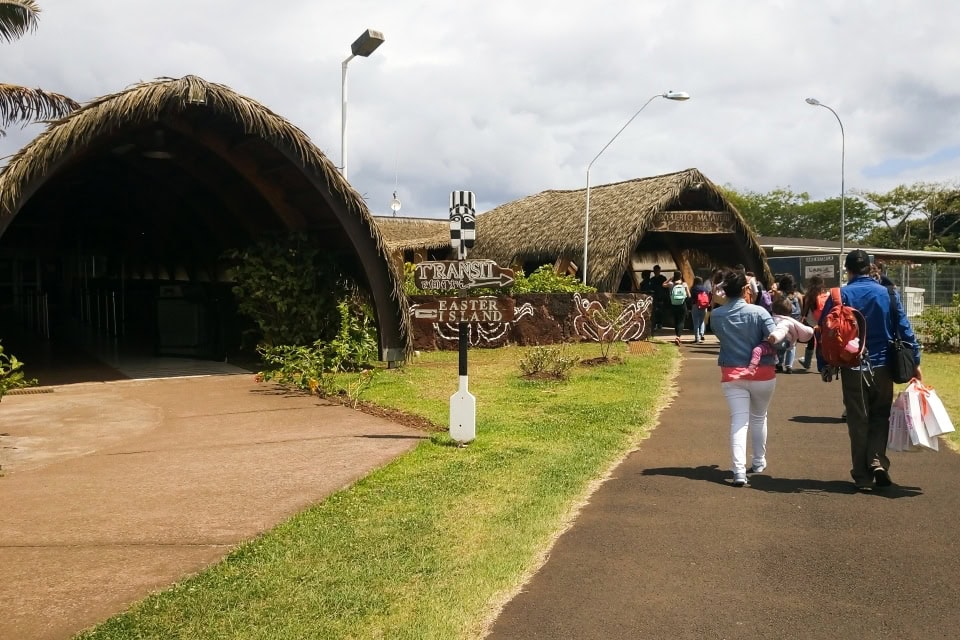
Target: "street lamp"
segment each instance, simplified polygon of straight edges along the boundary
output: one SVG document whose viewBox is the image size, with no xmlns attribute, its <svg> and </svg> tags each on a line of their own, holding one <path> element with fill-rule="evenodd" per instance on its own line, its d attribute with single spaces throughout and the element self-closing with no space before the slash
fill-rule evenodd
<svg viewBox="0 0 960 640">
<path fill-rule="evenodd" d="M 843 255 L 845 246 L 845 188 L 844 175 L 845 153 L 845 138 L 843 125 L 841 120 L 835 110 L 827 105 L 823 104 L 818 100 L 814 98 L 806 98 L 805 100 L 809 105 L 822 107 L 828 109 L 836 118 L 840 126 L 841 134 L 841 221 L 840 244 L 840 254 Z"/>
<path fill-rule="evenodd" d="M 385 41 L 382 33 L 368 29 L 357 38 L 351 45 L 352 54 L 342 62 L 342 83 L 341 87 L 342 103 L 341 146 L 341 172 L 344 178 L 348 177 L 346 136 L 347 124 L 347 65 L 356 56 L 368 57 L 372 53 Z"/>
<path fill-rule="evenodd" d="M 590 171 L 593 165 L 600 156 L 639 114 L 650 102 L 659 97 L 676 101 L 687 101 L 690 97 L 687 92 L 668 91 L 661 94 L 655 94 L 644 103 L 641 107 L 610 140 L 591 161 L 587 167 L 586 176 L 586 195 L 584 240 L 583 263 L 582 265 L 583 273 L 582 281 L 585 286 L 587 283 L 587 268 L 589 233 L 590 195 Z"/>
</svg>

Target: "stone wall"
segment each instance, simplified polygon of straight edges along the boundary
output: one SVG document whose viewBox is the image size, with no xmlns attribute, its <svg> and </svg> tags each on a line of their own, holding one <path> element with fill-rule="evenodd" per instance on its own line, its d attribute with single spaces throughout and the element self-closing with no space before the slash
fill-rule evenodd
<svg viewBox="0 0 960 640">
<path fill-rule="evenodd" d="M 470 324 L 470 346 L 492 348 L 508 344 L 521 345 L 542 345 L 569 342 L 612 340 L 617 341 L 629 341 L 645 339 L 650 337 L 652 298 L 643 294 L 521 294 L 514 297 L 514 320 L 508 323 L 488 323 Z M 415 350 L 435 350 L 456 349 L 458 345 L 458 326 L 454 323 L 433 323 L 416 320 L 415 313 L 418 304 L 435 301 L 437 296 L 423 296 L 409 297 Z M 620 308 L 617 317 L 611 322 L 604 310 L 613 299 Z"/>
</svg>

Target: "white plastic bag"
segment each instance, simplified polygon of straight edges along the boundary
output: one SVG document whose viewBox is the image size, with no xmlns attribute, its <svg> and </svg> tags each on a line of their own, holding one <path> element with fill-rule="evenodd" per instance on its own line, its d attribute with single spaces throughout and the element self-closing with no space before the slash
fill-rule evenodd
<svg viewBox="0 0 960 640">
<path fill-rule="evenodd" d="M 927 406 L 923 392 L 924 386 L 914 378 L 903 392 L 907 397 L 907 401 L 904 407 L 908 430 L 912 444 L 938 451 L 938 438 L 930 436 L 924 423 L 923 409 Z"/>
<path fill-rule="evenodd" d="M 933 388 L 912 380 L 911 385 L 915 382 L 920 396 L 920 404 L 924 425 L 930 438 L 950 433 L 955 430 L 951 420 L 942 402 Z"/>
<path fill-rule="evenodd" d="M 906 415 L 906 411 L 905 407 L 908 401 L 907 393 L 901 392 L 896 399 L 891 409 L 887 448 L 889 451 L 904 452 L 917 452 L 925 450 L 921 447 L 913 444 L 910 437 Z"/>
</svg>

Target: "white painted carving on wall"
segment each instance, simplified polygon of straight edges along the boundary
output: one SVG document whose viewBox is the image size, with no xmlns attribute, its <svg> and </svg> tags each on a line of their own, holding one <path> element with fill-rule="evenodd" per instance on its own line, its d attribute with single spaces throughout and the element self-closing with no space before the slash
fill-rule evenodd
<svg viewBox="0 0 960 640">
<path fill-rule="evenodd" d="M 644 333 L 645 327 L 644 312 L 652 306 L 652 298 L 648 297 L 632 301 L 623 307 L 617 318 L 609 318 L 602 303 L 584 298 L 579 294 L 574 294 L 573 301 L 577 311 L 573 324 L 575 333 L 582 339 L 599 342 L 626 341 L 639 340 Z"/>
</svg>

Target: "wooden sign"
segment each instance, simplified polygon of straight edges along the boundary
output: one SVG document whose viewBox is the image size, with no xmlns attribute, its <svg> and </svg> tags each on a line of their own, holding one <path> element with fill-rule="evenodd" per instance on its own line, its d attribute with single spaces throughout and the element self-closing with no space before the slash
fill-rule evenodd
<svg viewBox="0 0 960 640">
<path fill-rule="evenodd" d="M 735 231 L 733 214 L 729 212 L 695 211 L 672 211 L 658 213 L 653 219 L 648 231 L 660 231 L 710 234 L 731 233 Z"/>
<path fill-rule="evenodd" d="M 411 306 L 411 313 L 415 322 L 443 323 L 456 323 L 463 322 L 472 324 L 483 323 L 502 323 L 511 322 L 514 317 L 514 299 L 509 297 L 479 296 L 480 297 L 443 298 L 416 304 Z"/>
<path fill-rule="evenodd" d="M 496 288 L 507 287 L 514 283 L 514 274 L 513 270 L 501 267 L 491 260 L 462 260 L 460 261 L 434 261 L 422 262 L 415 265 L 414 278 L 417 287 L 423 290 L 456 290 L 483 287 L 492 287 Z"/>
</svg>

